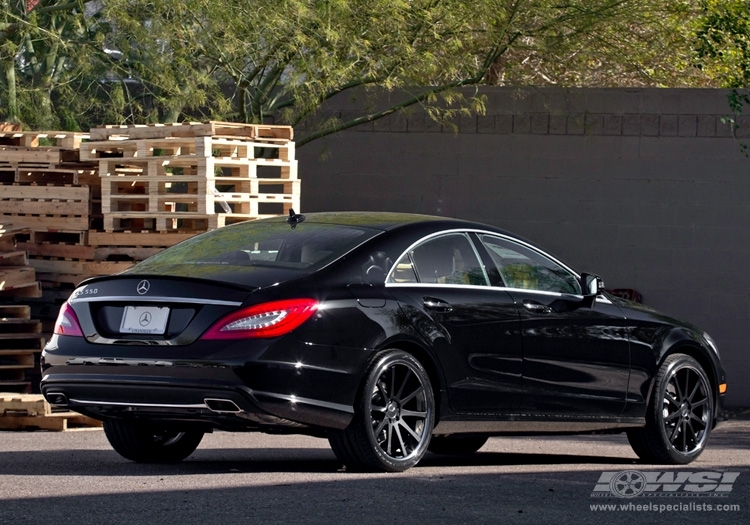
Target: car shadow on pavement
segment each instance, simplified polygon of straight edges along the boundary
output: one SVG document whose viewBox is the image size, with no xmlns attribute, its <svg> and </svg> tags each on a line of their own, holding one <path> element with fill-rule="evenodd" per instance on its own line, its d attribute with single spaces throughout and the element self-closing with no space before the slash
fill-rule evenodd
<svg viewBox="0 0 750 525">
<path fill-rule="evenodd" d="M 191 457 L 179 463 L 169 464 L 139 464 L 123 459 L 115 451 L 99 450 L 64 450 L 25 452 L 6 451 L 0 453 L 0 475 L 18 474 L 18 465 L 22 462 L 25 475 L 51 476 L 126 476 L 177 475 L 280 472 L 316 473 L 333 472 L 347 472 L 342 463 L 338 461 L 330 450 L 324 448 L 228 449 L 198 449 Z M 425 467 L 454 467 L 536 465 L 565 465 L 578 464 L 601 465 L 626 465 L 638 463 L 634 458 L 580 455 L 492 452 L 481 451 L 469 456 L 445 456 L 428 453 L 416 468 Z"/>
</svg>

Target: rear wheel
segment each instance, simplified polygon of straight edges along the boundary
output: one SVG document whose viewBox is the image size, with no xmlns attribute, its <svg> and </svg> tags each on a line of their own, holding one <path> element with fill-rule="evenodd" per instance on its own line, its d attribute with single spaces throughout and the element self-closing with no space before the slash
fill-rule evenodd
<svg viewBox="0 0 750 525">
<path fill-rule="evenodd" d="M 458 436 L 432 436 L 428 449 L 431 453 L 446 455 L 470 455 L 476 452 L 487 442 L 488 438 L 481 436 L 470 436 L 466 437 Z"/>
<path fill-rule="evenodd" d="M 652 398 L 646 417 L 646 424 L 644 428 L 632 430 L 627 433 L 629 441 L 633 449 L 640 458 L 648 462 L 668 464 L 687 464 L 697 458 L 704 449 L 711 431 L 714 419 L 714 399 L 711 384 L 706 373 L 698 362 L 693 358 L 684 354 L 674 354 L 665 359 L 656 377 Z"/>
<path fill-rule="evenodd" d="M 125 458 L 136 462 L 147 463 L 169 463 L 178 462 L 184 459 L 194 452 L 202 439 L 204 432 L 192 431 L 183 432 L 165 429 L 149 423 L 125 420 L 104 420 L 103 426 L 107 439 L 116 452 Z"/>
<path fill-rule="evenodd" d="M 433 391 L 426 371 L 414 357 L 402 350 L 391 350 L 380 355 L 368 372 L 355 412 L 355 417 L 347 429 L 330 433 L 329 441 L 335 454 L 351 469 L 397 472 L 406 470 L 417 464 L 426 453 L 434 424 L 435 406 Z"/>
</svg>

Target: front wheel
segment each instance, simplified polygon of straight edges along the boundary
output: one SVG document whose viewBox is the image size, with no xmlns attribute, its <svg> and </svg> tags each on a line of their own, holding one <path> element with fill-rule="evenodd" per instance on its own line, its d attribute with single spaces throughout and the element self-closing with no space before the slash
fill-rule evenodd
<svg viewBox="0 0 750 525">
<path fill-rule="evenodd" d="M 656 377 L 652 398 L 647 411 L 645 428 L 628 431 L 627 435 L 632 448 L 641 459 L 648 462 L 666 464 L 687 464 L 694 460 L 703 452 L 713 426 L 714 416 L 714 398 L 710 381 L 705 371 L 695 359 L 685 354 L 674 354 L 666 358 Z"/>
<path fill-rule="evenodd" d="M 111 419 L 103 421 L 103 429 L 110 444 L 122 457 L 140 463 L 173 463 L 183 460 L 195 451 L 203 437 L 203 432 L 193 431 L 187 431 L 183 432 L 161 428 L 155 425 L 143 422 Z"/>
<path fill-rule="evenodd" d="M 429 378 L 424 368 L 412 355 L 400 350 L 391 350 L 380 355 L 367 373 L 352 423 L 344 430 L 330 432 L 329 441 L 335 454 L 351 469 L 396 472 L 404 471 L 416 465 L 426 453 L 434 424 L 435 412 L 435 402 Z"/>
</svg>

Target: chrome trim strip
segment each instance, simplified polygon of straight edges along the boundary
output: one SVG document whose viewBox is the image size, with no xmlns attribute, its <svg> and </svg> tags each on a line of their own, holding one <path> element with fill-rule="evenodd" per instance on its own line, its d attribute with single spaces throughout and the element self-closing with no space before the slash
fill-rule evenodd
<svg viewBox="0 0 750 525">
<path fill-rule="evenodd" d="M 292 403 L 300 403 L 338 411 L 353 414 L 354 410 L 352 406 L 322 401 L 308 398 L 300 397 L 293 395 L 288 395 L 266 392 L 254 391 L 254 396 L 265 396 L 283 400 Z"/>
<path fill-rule="evenodd" d="M 156 408 L 173 408 L 196 409 L 204 409 L 211 410 L 205 403 L 201 404 L 173 404 L 139 403 L 131 403 L 108 401 L 104 401 L 82 400 L 69 398 L 69 403 L 75 403 L 85 405 L 99 405 L 118 406 L 133 407 Z"/>
<path fill-rule="evenodd" d="M 484 234 L 496 236 L 517 244 L 521 245 L 546 257 L 554 262 L 580 279 L 580 274 L 564 264 L 559 260 L 543 250 L 520 239 L 501 233 L 485 230 L 470 228 L 466 229 L 456 228 L 457 229 L 444 230 L 430 234 L 421 238 L 408 247 L 401 255 L 395 259 L 396 262 L 400 261 L 403 257 L 418 245 L 430 239 L 447 234 L 456 233 L 465 233 L 463 234 L 473 233 L 480 235 Z M 386 283 L 390 279 L 392 274 L 395 270 L 395 263 L 386 277 Z"/>
<path fill-rule="evenodd" d="M 438 288 L 443 289 L 447 288 L 456 289 L 466 289 L 501 292 L 524 292 L 550 296 L 553 297 L 566 297 L 581 300 L 584 295 L 545 291 L 532 289 L 512 288 L 495 286 L 457 284 L 425 283 L 385 283 L 385 288 L 406 288 L 410 287 L 419 288 Z M 606 304 L 613 304 L 607 297 L 600 294 L 596 297 L 596 301 Z"/>
<path fill-rule="evenodd" d="M 77 297 L 71 296 L 68 303 L 91 302 L 149 302 L 194 304 L 228 306 L 241 306 L 243 302 L 234 301 L 218 300 L 199 298 L 156 296 L 145 297 L 143 296 L 93 296 Z"/>
<path fill-rule="evenodd" d="M 205 409 L 213 411 L 207 404 L 169 404 L 147 403 L 132 403 L 107 401 L 83 400 L 68 398 L 69 403 L 75 403 L 83 405 L 93 405 L 116 406 L 131 407 L 154 408 L 200 409 Z M 255 391 L 253 395 L 262 395 L 268 397 L 284 400 L 293 403 L 300 403 L 338 411 L 353 414 L 355 410 L 351 406 L 317 400 L 290 395 L 279 394 L 267 392 L 259 392 Z"/>
</svg>

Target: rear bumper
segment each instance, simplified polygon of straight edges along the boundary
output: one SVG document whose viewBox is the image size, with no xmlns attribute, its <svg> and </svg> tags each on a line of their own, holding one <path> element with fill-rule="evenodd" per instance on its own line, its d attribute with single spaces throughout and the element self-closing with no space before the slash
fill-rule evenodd
<svg viewBox="0 0 750 525">
<path fill-rule="evenodd" d="M 49 402 L 98 419 L 129 417 L 231 430 L 264 430 L 345 428 L 352 419 L 354 402 L 369 354 L 361 350 L 304 344 L 295 340 L 242 342 L 217 349 L 206 346 L 178 347 L 145 347 L 84 344 L 81 338 L 57 337 L 47 345 L 42 358 L 41 392 Z"/>
<path fill-rule="evenodd" d="M 145 378 L 97 377 L 93 376 L 56 378 L 50 375 L 42 379 L 41 392 L 49 402 L 98 419 L 115 418 L 138 418 L 168 423 L 228 430 L 301 430 L 308 428 L 346 428 L 354 414 L 351 406 L 307 398 L 268 392 L 256 392 L 243 385 L 218 385 L 212 382 L 202 384 L 177 381 L 155 381 Z"/>
</svg>

